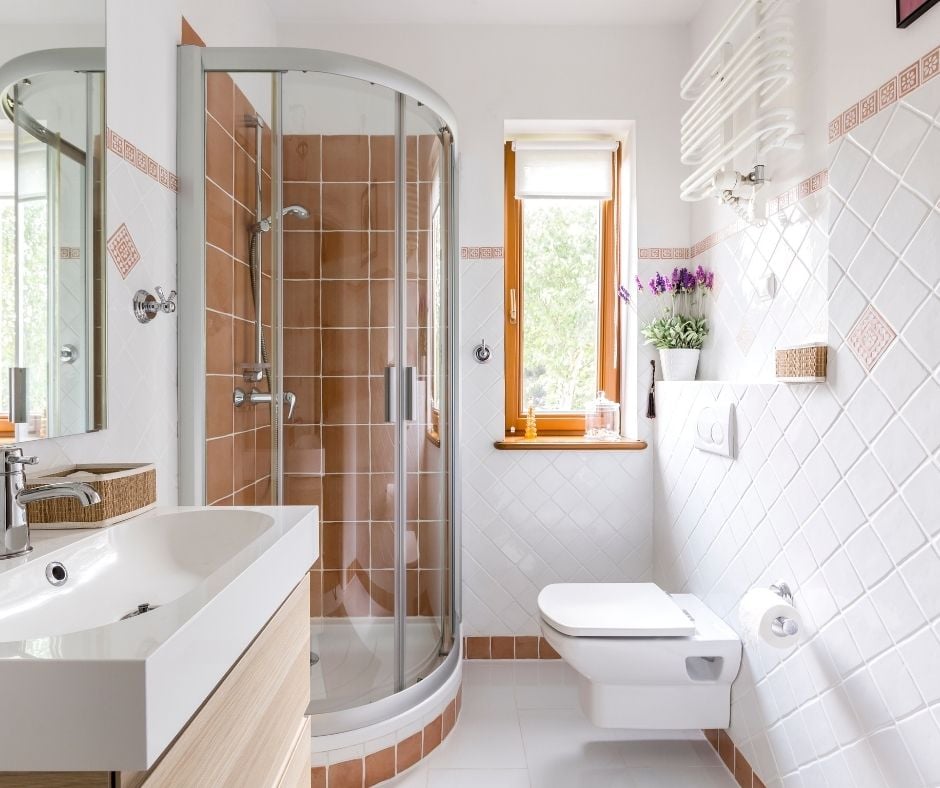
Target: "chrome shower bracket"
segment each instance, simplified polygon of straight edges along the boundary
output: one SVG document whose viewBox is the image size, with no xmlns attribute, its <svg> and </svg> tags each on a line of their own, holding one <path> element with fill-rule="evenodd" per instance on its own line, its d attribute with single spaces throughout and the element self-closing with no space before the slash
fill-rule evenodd
<svg viewBox="0 0 940 788">
<path fill-rule="evenodd" d="M 141 324 L 148 324 L 158 313 L 173 314 L 176 310 L 176 303 L 177 291 L 173 289 L 167 297 L 162 288 L 158 286 L 154 287 L 157 297 L 145 290 L 138 290 L 133 297 L 132 301 L 134 315 Z"/>
</svg>

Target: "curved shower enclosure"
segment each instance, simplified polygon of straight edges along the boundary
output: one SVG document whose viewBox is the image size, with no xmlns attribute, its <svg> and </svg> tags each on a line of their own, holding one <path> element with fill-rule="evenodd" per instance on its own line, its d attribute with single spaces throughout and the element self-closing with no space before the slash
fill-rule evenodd
<svg viewBox="0 0 940 788">
<path fill-rule="evenodd" d="M 399 72 L 357 58 L 313 50 L 208 48 L 180 47 L 179 171 L 180 409 L 180 499 L 183 504 L 236 505 L 318 505 L 321 523 L 321 557 L 311 570 L 311 714 L 317 735 L 352 730 L 401 715 L 441 689 L 460 664 L 456 497 L 456 404 L 455 127 L 449 107 L 427 87 Z"/>
</svg>

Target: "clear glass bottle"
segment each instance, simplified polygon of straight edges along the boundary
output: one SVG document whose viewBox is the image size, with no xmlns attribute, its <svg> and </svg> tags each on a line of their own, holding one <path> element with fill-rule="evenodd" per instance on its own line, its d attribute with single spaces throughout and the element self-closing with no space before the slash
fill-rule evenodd
<svg viewBox="0 0 940 788">
<path fill-rule="evenodd" d="M 604 391 L 599 391 L 595 400 L 589 404 L 586 411 L 585 426 L 585 438 L 592 440 L 612 441 L 621 439 L 620 430 L 620 409 L 619 404 L 608 400 Z"/>
</svg>

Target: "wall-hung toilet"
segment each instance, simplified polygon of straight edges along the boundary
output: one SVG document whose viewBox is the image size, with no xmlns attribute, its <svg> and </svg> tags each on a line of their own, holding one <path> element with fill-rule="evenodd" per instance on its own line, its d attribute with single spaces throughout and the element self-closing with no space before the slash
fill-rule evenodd
<svg viewBox="0 0 940 788">
<path fill-rule="evenodd" d="M 742 645 L 736 633 L 694 595 L 669 595 L 653 583 L 587 584 L 556 584 L 545 587 L 538 596 L 542 634 L 566 662 L 580 675 L 579 692 L 584 712 L 596 726 L 641 729 L 676 730 L 729 727 L 731 685 L 741 665 Z"/>
</svg>

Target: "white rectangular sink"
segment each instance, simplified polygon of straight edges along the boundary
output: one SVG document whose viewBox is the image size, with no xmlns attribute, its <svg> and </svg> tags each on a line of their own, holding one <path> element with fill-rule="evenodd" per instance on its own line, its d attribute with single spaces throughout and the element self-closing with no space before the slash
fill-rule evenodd
<svg viewBox="0 0 940 788">
<path fill-rule="evenodd" d="M 34 551 L 26 557 L 0 562 L 0 685 L 3 689 L 3 711 L 0 715 L 0 771 L 97 771 L 142 770 L 150 767 L 213 690 L 319 556 L 318 515 L 316 507 L 162 508 L 103 530 L 33 533 Z"/>
</svg>

